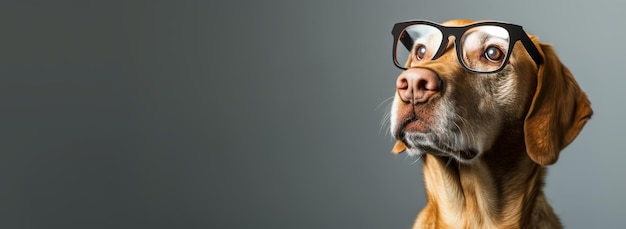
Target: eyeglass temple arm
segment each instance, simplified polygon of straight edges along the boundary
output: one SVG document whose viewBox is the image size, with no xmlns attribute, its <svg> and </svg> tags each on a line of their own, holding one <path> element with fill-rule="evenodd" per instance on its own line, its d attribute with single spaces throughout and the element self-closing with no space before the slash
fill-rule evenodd
<svg viewBox="0 0 626 229">
<path fill-rule="evenodd" d="M 543 64 L 543 59 L 537 48 L 529 37 L 525 34 L 524 33 L 521 39 L 522 43 L 529 54 L 536 63 L 538 65 Z"/>
</svg>

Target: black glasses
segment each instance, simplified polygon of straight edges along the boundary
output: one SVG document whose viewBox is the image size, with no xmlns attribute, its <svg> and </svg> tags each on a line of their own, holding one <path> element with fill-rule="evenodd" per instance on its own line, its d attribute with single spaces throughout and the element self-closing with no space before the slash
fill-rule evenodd
<svg viewBox="0 0 626 229">
<path fill-rule="evenodd" d="M 529 54 L 537 64 L 541 64 L 543 60 L 538 50 L 521 26 L 507 23 L 490 21 L 475 23 L 463 26 L 445 26 L 427 21 L 408 21 L 395 24 L 392 31 L 394 37 L 393 54 L 393 61 L 396 66 L 404 70 L 425 61 L 436 60 L 445 52 L 450 36 L 454 36 L 454 43 L 457 53 L 457 58 L 463 67 L 467 70 L 474 73 L 494 73 L 502 70 L 508 61 L 514 46 L 519 39 Z"/>
</svg>

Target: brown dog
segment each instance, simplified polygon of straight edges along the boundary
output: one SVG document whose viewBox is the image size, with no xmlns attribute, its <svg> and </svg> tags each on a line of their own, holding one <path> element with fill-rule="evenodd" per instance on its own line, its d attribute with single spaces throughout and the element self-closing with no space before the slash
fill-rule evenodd
<svg viewBox="0 0 626 229">
<path fill-rule="evenodd" d="M 589 101 L 569 71 L 560 61 L 550 45 L 539 43 L 535 37 L 529 36 L 519 27 L 520 35 L 510 28 L 507 36 L 497 25 L 487 25 L 477 32 L 468 28 L 477 22 L 465 20 L 453 20 L 443 24 L 450 34 L 425 32 L 429 29 L 417 28 L 413 30 L 398 28 L 394 50 L 404 43 L 409 54 L 407 60 L 395 60 L 407 69 L 397 78 L 397 91 L 391 109 L 391 133 L 398 140 L 392 151 L 396 153 L 404 152 L 422 157 L 428 203 L 418 216 L 413 228 L 562 228 L 561 223 L 548 203 L 542 190 L 547 165 L 555 163 L 561 150 L 574 140 L 592 114 Z M 506 42 L 512 43 L 509 50 Z"/>
</svg>

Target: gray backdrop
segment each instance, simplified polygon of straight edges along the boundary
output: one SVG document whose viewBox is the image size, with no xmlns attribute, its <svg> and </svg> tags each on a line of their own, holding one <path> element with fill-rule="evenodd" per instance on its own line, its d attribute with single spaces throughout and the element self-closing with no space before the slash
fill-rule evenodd
<svg viewBox="0 0 626 229">
<path fill-rule="evenodd" d="M 626 224 L 626 188 L 623 144 L 626 128 L 624 57 L 624 4 L 617 1 L 445 1 L 317 1 L 142 1 L 3 1 L 0 5 L 0 182 L 0 228 L 409 228 L 415 216 L 425 203 L 420 162 L 402 155 L 389 154 L 393 142 L 382 120 L 399 71 L 391 64 L 391 27 L 394 22 L 412 19 L 426 19 L 439 22 L 454 18 L 493 19 L 520 24 L 546 42 L 552 43 L 591 100 L 595 114 L 575 142 L 566 149 L 558 163 L 550 168 L 545 192 L 567 228 L 619 228 Z"/>
</svg>

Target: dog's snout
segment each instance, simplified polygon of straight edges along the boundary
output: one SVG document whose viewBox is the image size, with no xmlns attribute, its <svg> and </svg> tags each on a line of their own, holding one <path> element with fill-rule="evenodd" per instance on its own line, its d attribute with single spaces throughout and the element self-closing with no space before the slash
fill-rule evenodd
<svg viewBox="0 0 626 229">
<path fill-rule="evenodd" d="M 441 90 L 442 83 L 440 78 L 436 73 L 430 70 L 422 68 L 411 68 L 400 74 L 396 83 L 398 93 L 403 102 L 417 104 L 427 102 L 429 98 L 437 93 Z"/>
</svg>

